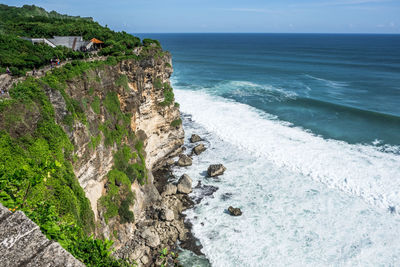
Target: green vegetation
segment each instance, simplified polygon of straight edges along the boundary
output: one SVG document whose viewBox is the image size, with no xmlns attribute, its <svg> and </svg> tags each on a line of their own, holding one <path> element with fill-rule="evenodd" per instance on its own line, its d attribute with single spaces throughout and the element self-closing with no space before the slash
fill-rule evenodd
<svg viewBox="0 0 400 267">
<path fill-rule="evenodd" d="M 122 141 L 126 137 L 131 140 L 134 138 L 134 134 L 128 129 L 130 129 L 129 124 L 130 126 L 131 115 L 123 113 L 120 108 L 120 102 L 116 93 L 114 92 L 108 92 L 105 99 L 103 103 L 108 114 L 109 118 L 104 124 L 100 125 L 99 129 L 104 133 L 105 139 L 104 144 L 107 146 L 111 146 L 115 144 L 120 145 Z"/>
<path fill-rule="evenodd" d="M 9 90 L 10 98 L 0 101 L 0 202 L 13 211 L 20 210 L 36 223 L 47 237 L 58 242 L 66 249 L 88 266 L 132 266 L 127 261 L 114 259 L 111 255 L 112 241 L 94 238 L 95 226 L 93 212 L 87 199 L 74 174 L 72 163 L 78 160 L 73 145 L 64 130 L 66 126 L 72 128 L 77 121 L 83 123 L 92 134 L 88 146 L 94 150 L 103 141 L 105 146 L 117 148 L 114 154 L 114 166 L 107 176 L 107 193 L 99 201 L 100 208 L 104 209 L 105 220 L 118 216 L 120 223 L 134 222 L 134 214 L 128 209 L 134 202 L 135 196 L 131 190 L 131 184 L 136 181 L 142 185 L 148 181 L 148 174 L 146 169 L 143 142 L 138 140 L 130 128 L 131 114 L 122 112 L 117 92 L 109 92 L 103 95 L 92 87 L 88 89 L 88 96 L 81 99 L 71 97 L 66 89 L 68 84 L 79 79 L 85 79 L 85 86 L 101 80 L 93 70 L 98 71 L 112 66 L 125 59 L 139 60 L 148 57 L 159 57 L 165 55 L 158 41 L 147 39 L 143 40 L 143 53 L 138 56 L 133 53 L 133 49 L 141 44 L 138 38 L 123 32 L 116 32 L 101 26 L 90 18 L 71 17 L 53 12 L 48 12 L 35 6 L 11 7 L 0 4 L 0 73 L 9 67 L 14 75 L 23 75 L 26 70 L 45 65 L 54 57 L 61 59 L 76 59 L 60 68 L 53 69 L 40 79 L 27 78 Z M 61 47 L 54 48 L 44 45 L 34 45 L 19 38 L 20 36 L 35 37 L 50 37 L 54 35 L 82 35 L 86 40 L 94 37 L 104 41 L 106 46 L 98 54 L 108 56 L 106 60 L 85 62 L 78 59 L 85 59 L 88 55 Z M 46 94 L 51 91 L 58 91 L 64 99 L 68 113 L 62 118 L 61 125 L 57 124 L 55 111 Z M 164 92 L 164 100 L 161 105 L 170 105 L 174 100 L 171 86 L 157 78 L 154 86 Z M 104 122 L 99 125 L 98 119 L 89 122 L 85 113 L 91 108 L 96 115 L 104 116 Z M 127 75 L 121 75 L 114 83 L 129 91 Z"/>
<path fill-rule="evenodd" d="M 163 87 L 162 81 L 161 78 L 156 78 L 153 84 L 154 88 L 158 89 L 162 89 Z"/>
<path fill-rule="evenodd" d="M 43 44 L 34 45 L 29 42 L 18 38 L 22 36 L 36 38 L 51 38 L 54 36 L 82 36 L 86 41 L 95 38 L 104 41 L 104 49 L 100 50 L 100 55 L 105 55 L 122 56 L 133 55 L 133 48 L 141 45 L 140 39 L 125 32 L 116 32 L 95 22 L 90 18 L 73 17 L 65 15 L 61 15 L 55 12 L 46 12 L 44 9 L 34 6 L 25 5 L 20 8 L 0 4 L 0 70 L 4 72 L 6 67 L 10 67 L 10 69 L 14 75 L 23 75 L 27 69 L 37 68 L 48 64 L 52 58 L 58 58 L 63 61 L 68 58 L 79 59 L 87 57 L 87 54 L 62 47 L 52 48 Z M 160 48 L 158 41 L 150 41 L 146 41 L 144 45 L 149 45 L 149 42 L 154 43 Z"/>
<path fill-rule="evenodd" d="M 107 185 L 106 183 L 107 190 L 107 194 L 101 197 L 99 202 L 101 206 L 105 208 L 104 217 L 107 223 L 109 219 L 118 215 L 121 203 L 124 199 L 123 198 L 130 200 L 133 205 L 133 197 L 131 196 L 132 192 L 130 190 L 131 183 L 128 177 L 122 172 L 116 169 L 113 169 L 108 173 L 107 178 Z"/>
<path fill-rule="evenodd" d="M 134 216 L 133 212 L 129 210 L 130 205 L 132 205 L 134 201 L 134 194 L 131 192 L 129 192 L 127 196 L 124 200 L 122 200 L 121 204 L 118 210 L 118 213 L 120 217 L 120 222 L 123 223 L 129 223 L 134 222 Z"/>
<path fill-rule="evenodd" d="M 159 258 L 161 261 L 161 267 L 173 266 L 176 267 L 180 267 L 183 266 L 179 264 L 178 257 L 179 256 L 178 254 L 173 252 L 174 251 L 168 251 L 167 247 L 166 249 L 165 247 L 163 250 L 158 253 L 160 253 Z"/>
<path fill-rule="evenodd" d="M 107 194 L 100 199 L 100 204 L 105 210 L 104 216 L 107 223 L 109 219 L 119 215 L 121 223 L 132 222 L 134 221 L 134 214 L 129 209 L 130 205 L 132 205 L 134 200 L 134 195 L 130 188 L 132 183 L 136 180 L 143 185 L 146 180 L 147 182 L 147 172 L 145 165 L 144 157 L 142 153 L 143 142 L 138 141 L 135 147 L 138 153 L 132 152 L 128 145 L 124 145 L 118 149 L 114 156 L 114 165 L 112 170 L 107 174 Z M 131 163 L 132 159 L 136 161 L 140 160 L 140 163 Z"/>
<path fill-rule="evenodd" d="M 170 85 L 169 83 L 164 83 L 163 86 L 164 97 L 164 101 L 159 104 L 162 106 L 167 106 L 171 105 L 174 101 L 174 96 L 173 89 Z"/>
<path fill-rule="evenodd" d="M 143 39 L 142 44 L 143 42 L 143 45 L 147 47 L 148 46 L 152 46 L 161 48 L 161 45 L 158 40 L 157 40 L 146 38 L 147 39 Z"/>
<path fill-rule="evenodd" d="M 130 89 L 129 85 L 128 84 L 128 77 L 126 75 L 122 74 L 116 81 L 115 83 L 117 86 L 121 86 L 127 91 L 131 90 Z"/>
<path fill-rule="evenodd" d="M 56 124 L 54 109 L 45 93 L 44 88 L 49 87 L 60 91 L 64 98 L 70 113 L 66 118 L 85 120 L 83 108 L 79 102 L 69 97 L 65 92 L 66 82 L 82 75 L 85 71 L 99 67 L 110 62 L 75 62 L 49 72 L 45 77 L 38 79 L 29 78 L 13 87 L 10 91 L 11 99 L 0 102 L 0 111 L 1 115 L 0 126 L 0 201 L 9 208 L 23 211 L 38 225 L 48 238 L 58 241 L 65 248 L 88 266 L 126 266 L 126 262 L 116 260 L 110 256 L 110 243 L 106 240 L 94 239 L 88 236 L 94 230 L 93 215 L 89 202 L 73 173 L 72 165 L 74 148 L 63 129 Z M 92 138 L 92 145 L 96 146 L 99 142 L 99 136 Z M 32 122 L 31 118 L 32 114 L 39 117 L 36 122 Z M 16 121 L 13 127 L 5 122 Z M 130 218 L 128 213 L 123 219 Z M 14 131 L 14 129 L 24 129 L 21 131 Z M 121 214 L 127 213 L 121 209 Z M 86 252 L 90 248 L 90 255 Z"/>
<path fill-rule="evenodd" d="M 182 124 L 182 120 L 180 118 L 178 119 L 177 119 L 173 121 L 172 121 L 170 125 L 173 127 L 176 127 Z"/>
<path fill-rule="evenodd" d="M 100 144 L 101 140 L 101 136 L 99 133 L 98 135 L 94 137 L 92 135 L 91 137 L 91 141 L 89 142 L 89 146 L 92 150 L 96 149 L 96 147 Z"/>
<path fill-rule="evenodd" d="M 92 104 L 91 102 L 91 107 L 93 111 L 97 114 L 100 114 L 100 98 L 96 95 L 94 98 Z"/>
</svg>

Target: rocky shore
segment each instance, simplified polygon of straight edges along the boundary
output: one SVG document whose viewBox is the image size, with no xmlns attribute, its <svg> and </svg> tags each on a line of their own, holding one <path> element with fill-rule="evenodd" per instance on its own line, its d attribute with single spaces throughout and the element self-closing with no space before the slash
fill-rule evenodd
<svg viewBox="0 0 400 267">
<path fill-rule="evenodd" d="M 200 243 L 191 232 L 192 225 L 189 221 L 185 221 L 185 216 L 182 211 L 192 208 L 201 201 L 204 197 L 213 195 L 212 194 L 219 189 L 215 186 L 203 185 L 200 181 L 196 184 L 192 184 L 192 180 L 188 175 L 184 174 L 179 178 L 174 176 L 172 172 L 172 166 L 185 167 L 191 165 L 193 157 L 198 155 L 206 150 L 205 144 L 199 142 L 203 140 L 197 135 L 193 135 L 190 139 L 190 143 L 196 143 L 190 155 L 184 154 L 186 148 L 182 146 L 181 153 L 177 157 L 176 161 L 170 160 L 166 161 L 164 165 L 153 173 L 153 184 L 157 190 L 153 192 L 152 198 L 157 200 L 152 202 L 143 212 L 141 217 L 136 219 L 133 235 L 128 242 L 116 252 L 116 256 L 135 260 L 139 266 L 160 266 L 163 262 L 161 257 L 162 251 L 168 251 L 168 254 L 170 266 L 179 266 L 177 258 L 179 249 L 185 249 L 191 251 L 195 254 L 200 256 L 204 256 L 201 251 L 202 247 Z M 222 164 L 216 164 L 209 167 L 212 172 L 213 177 L 223 174 L 226 169 Z M 189 195 L 193 190 L 201 193 L 190 196 Z M 200 152 L 196 154 L 196 148 L 200 148 Z M 183 160 L 187 164 L 182 164 Z"/>
<path fill-rule="evenodd" d="M 135 260 L 139 266 L 161 266 L 160 252 L 164 250 L 176 252 L 178 242 L 180 247 L 191 251 L 198 255 L 202 255 L 201 251 L 201 247 L 190 231 L 192 225 L 188 222 L 185 222 L 185 216 L 181 213 L 188 208 L 192 208 L 195 203 L 188 195 L 192 190 L 192 182 L 189 176 L 183 175 L 177 183 L 171 183 L 170 180 L 174 180 L 170 165 L 167 165 L 153 173 L 154 177 L 154 184 L 157 189 L 157 192 L 160 198 L 144 210 L 143 217 L 137 219 L 133 236 L 129 242 L 123 247 L 116 252 L 116 256 Z"/>
</svg>

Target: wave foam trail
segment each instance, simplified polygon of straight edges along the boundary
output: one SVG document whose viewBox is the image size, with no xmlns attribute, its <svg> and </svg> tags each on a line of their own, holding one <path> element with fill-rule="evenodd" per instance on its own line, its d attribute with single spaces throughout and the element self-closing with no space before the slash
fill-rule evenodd
<svg viewBox="0 0 400 267">
<path fill-rule="evenodd" d="M 324 83 L 326 86 L 334 88 L 339 88 L 346 87 L 349 85 L 345 82 L 342 82 L 329 80 L 317 77 L 307 74 L 305 74 L 305 76 L 314 80 Z"/>
<path fill-rule="evenodd" d="M 257 157 L 272 162 L 275 166 L 310 177 L 314 180 L 321 182 L 331 188 L 335 188 L 350 194 L 358 196 L 366 201 L 384 209 L 389 209 L 393 212 L 400 214 L 400 155 L 381 152 L 372 146 L 364 145 L 352 145 L 345 142 L 323 138 L 298 127 L 293 127 L 290 123 L 274 120 L 272 116 L 249 106 L 206 94 L 198 91 L 175 90 L 177 100 L 180 104 L 182 112 L 191 114 L 193 120 L 231 144 L 250 152 Z"/>
</svg>

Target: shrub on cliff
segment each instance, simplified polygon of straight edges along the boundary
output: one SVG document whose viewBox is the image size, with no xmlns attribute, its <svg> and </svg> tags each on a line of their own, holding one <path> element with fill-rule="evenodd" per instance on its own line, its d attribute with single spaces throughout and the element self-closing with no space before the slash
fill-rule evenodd
<svg viewBox="0 0 400 267">
<path fill-rule="evenodd" d="M 148 46 L 152 46 L 161 48 L 161 45 L 159 41 L 157 40 L 146 38 L 147 39 L 143 39 L 142 42 L 143 46 L 148 47 Z"/>
<path fill-rule="evenodd" d="M 171 105 L 174 101 L 174 97 L 173 88 L 168 83 L 164 83 L 163 85 L 164 101 L 159 104 L 162 106 L 167 106 Z"/>
</svg>

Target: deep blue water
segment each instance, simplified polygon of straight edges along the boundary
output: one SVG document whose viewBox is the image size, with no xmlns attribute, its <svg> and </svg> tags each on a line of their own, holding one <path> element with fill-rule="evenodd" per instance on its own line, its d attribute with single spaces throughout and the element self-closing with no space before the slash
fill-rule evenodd
<svg viewBox="0 0 400 267">
<path fill-rule="evenodd" d="M 299 126 L 321 136 L 351 143 L 373 143 L 380 145 L 400 145 L 400 35 L 356 35 L 324 34 L 136 34 L 142 38 L 152 38 L 160 40 L 162 47 L 172 53 L 174 70 L 173 78 L 175 89 L 204 90 L 213 95 L 217 95 L 243 103 L 277 116 L 279 120 L 290 122 L 295 126 Z"/>
</svg>

